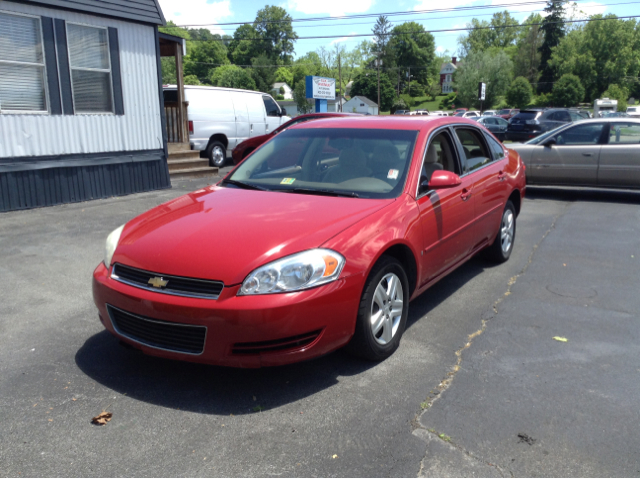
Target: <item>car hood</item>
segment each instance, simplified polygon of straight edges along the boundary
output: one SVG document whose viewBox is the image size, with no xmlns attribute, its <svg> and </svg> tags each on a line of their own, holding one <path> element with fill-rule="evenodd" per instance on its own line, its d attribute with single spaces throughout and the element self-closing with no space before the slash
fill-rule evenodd
<svg viewBox="0 0 640 479">
<path fill-rule="evenodd" d="M 247 190 L 213 186 L 182 196 L 157 207 L 128 222 L 123 231 L 112 261 L 149 271 L 162 274 L 223 281 L 226 285 L 239 284 L 254 269 L 269 262 L 300 251 L 318 247 L 344 229 L 394 201 L 390 199 L 380 200 L 321 196 Z"/>
</svg>

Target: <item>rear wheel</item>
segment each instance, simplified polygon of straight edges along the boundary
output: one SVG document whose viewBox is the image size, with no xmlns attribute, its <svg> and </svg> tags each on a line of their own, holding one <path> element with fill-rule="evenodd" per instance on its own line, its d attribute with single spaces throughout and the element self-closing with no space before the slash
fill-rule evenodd
<svg viewBox="0 0 640 479">
<path fill-rule="evenodd" d="M 224 166 L 226 159 L 226 149 L 222 142 L 214 141 L 209 143 L 206 150 L 209 161 L 210 166 L 220 167 Z"/>
<path fill-rule="evenodd" d="M 346 349 L 354 355 L 373 361 L 380 361 L 390 356 L 398 347 L 405 328 L 408 314 L 409 288 L 407 276 L 401 263 L 393 257 L 383 256 L 373 268 L 365 285 L 361 299 L 354 335 Z"/>
<path fill-rule="evenodd" d="M 493 261 L 500 263 L 506 262 L 509 258 L 513 249 L 516 230 L 516 211 L 512 202 L 508 200 L 504 209 L 498 233 L 494 242 L 487 250 L 487 256 Z"/>
</svg>

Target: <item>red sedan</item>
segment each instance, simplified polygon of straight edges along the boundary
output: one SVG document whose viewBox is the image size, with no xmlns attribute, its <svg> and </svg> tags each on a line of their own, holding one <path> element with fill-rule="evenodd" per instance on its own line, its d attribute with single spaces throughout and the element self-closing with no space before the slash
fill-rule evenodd
<svg viewBox="0 0 640 479">
<path fill-rule="evenodd" d="M 506 120 L 509 120 L 514 116 L 521 112 L 520 111 L 519 109 L 503 109 L 496 112 L 495 116 L 502 118 Z"/>
<path fill-rule="evenodd" d="M 232 154 L 233 163 L 237 165 L 241 161 L 253 151 L 272 137 L 296 124 L 312 120 L 327 118 L 346 116 L 361 116 L 360 114 L 350 113 L 335 113 L 312 113 L 300 115 L 285 123 L 266 135 L 262 135 L 250 138 L 242 142 L 233 149 Z"/>
<path fill-rule="evenodd" d="M 400 342 L 408 316 L 409 302 L 481 250 L 496 262 L 508 261 L 514 245 L 516 221 L 525 191 L 524 165 L 516 152 L 505 149 L 484 127 L 469 119 L 444 117 L 358 117 L 301 123 L 272 138 L 216 185 L 190 193 L 152 209 L 113 231 L 107 239 L 104 262 L 93 273 L 93 294 L 101 322 L 114 336 L 152 356 L 230 366 L 251 367 L 279 365 L 313 358 L 346 346 L 353 354 L 379 361 L 394 353 Z M 298 152 L 283 157 L 283 151 Z"/>
</svg>

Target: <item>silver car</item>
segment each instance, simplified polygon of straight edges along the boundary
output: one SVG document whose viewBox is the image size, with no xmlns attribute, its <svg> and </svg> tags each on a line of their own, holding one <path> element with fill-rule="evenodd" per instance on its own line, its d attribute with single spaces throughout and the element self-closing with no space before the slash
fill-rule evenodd
<svg viewBox="0 0 640 479">
<path fill-rule="evenodd" d="M 526 166 L 527 184 L 615 187 L 622 188 L 640 188 L 640 119 L 624 118 L 608 118 L 584 120 L 559 127 L 523 144 L 517 143 L 505 145 L 519 153 Z"/>
</svg>

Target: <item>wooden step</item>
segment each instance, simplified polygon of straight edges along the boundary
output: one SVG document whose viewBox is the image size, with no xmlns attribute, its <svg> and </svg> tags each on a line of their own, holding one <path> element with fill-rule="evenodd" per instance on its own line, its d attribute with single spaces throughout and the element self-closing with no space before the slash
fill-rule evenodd
<svg viewBox="0 0 640 479">
<path fill-rule="evenodd" d="M 209 168 L 209 159 L 203 159 L 199 158 L 175 159 L 169 159 L 168 162 L 169 171 L 170 173 L 176 170 L 180 170 L 196 168 Z"/>
<path fill-rule="evenodd" d="M 169 155 L 168 159 L 170 160 L 185 159 L 189 159 L 193 158 L 195 159 L 200 158 L 200 152 L 196 150 L 197 151 L 189 150 L 185 150 L 187 151 L 182 151 L 170 152 Z"/>
<path fill-rule="evenodd" d="M 197 177 L 218 176 L 218 167 L 206 167 L 182 169 L 170 171 L 170 177 L 173 178 L 194 177 L 193 178 Z"/>
<path fill-rule="evenodd" d="M 184 142 L 186 143 L 168 143 L 168 148 L 169 154 L 174 153 L 172 152 L 187 151 L 192 151 L 189 142 Z"/>
</svg>

